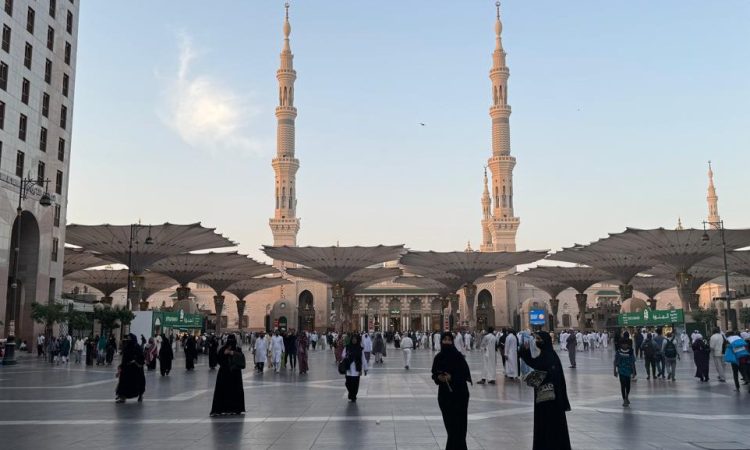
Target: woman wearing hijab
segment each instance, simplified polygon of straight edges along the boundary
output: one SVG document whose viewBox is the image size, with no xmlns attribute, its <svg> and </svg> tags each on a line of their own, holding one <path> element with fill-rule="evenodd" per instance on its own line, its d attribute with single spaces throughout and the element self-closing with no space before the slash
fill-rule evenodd
<svg viewBox="0 0 750 450">
<path fill-rule="evenodd" d="M 377 333 L 375 339 L 373 343 L 372 350 L 375 356 L 375 363 L 383 364 L 383 357 L 386 356 L 386 347 L 385 342 L 381 333 Z"/>
<path fill-rule="evenodd" d="M 197 349 L 195 337 L 192 335 L 190 335 L 186 338 L 184 351 L 185 353 L 185 360 L 186 370 L 190 371 L 194 369 L 194 364 L 197 357 Z"/>
<path fill-rule="evenodd" d="M 169 375 L 172 365 L 172 361 L 174 358 L 174 354 L 172 348 L 172 344 L 169 338 L 164 334 L 162 334 L 162 344 L 159 350 L 158 356 L 159 360 L 160 370 L 161 376 Z"/>
<path fill-rule="evenodd" d="M 348 363 L 348 368 L 346 372 L 346 380 L 345 384 L 348 392 L 349 401 L 356 402 L 357 393 L 358 393 L 361 374 L 367 375 L 368 367 L 367 362 L 362 347 L 359 335 L 355 333 L 351 337 L 349 344 L 343 349 L 342 356 L 342 361 Z"/>
<path fill-rule="evenodd" d="M 709 381 L 709 360 L 710 348 L 704 339 L 701 336 L 693 341 L 692 347 L 694 358 L 694 362 L 696 366 L 696 372 L 695 377 L 699 378 L 703 382 Z"/>
<path fill-rule="evenodd" d="M 218 352 L 217 354 L 219 344 L 219 340 L 216 336 L 212 334 L 208 338 L 207 342 L 209 367 L 210 370 L 214 370 L 217 365 L 218 361 Z"/>
<path fill-rule="evenodd" d="M 299 374 L 305 374 L 309 371 L 308 360 L 308 339 L 306 334 L 304 331 L 300 331 L 298 335 L 297 342 L 297 360 L 299 367 Z"/>
<path fill-rule="evenodd" d="M 138 343 L 138 338 L 131 332 L 123 343 L 123 347 L 121 363 L 118 367 L 118 375 L 119 380 L 116 390 L 116 403 L 124 403 L 126 399 L 138 397 L 138 402 L 142 401 L 142 396 L 145 391 L 144 360 L 143 350 Z"/>
<path fill-rule="evenodd" d="M 91 334 L 85 343 L 86 353 L 85 362 L 87 366 L 93 365 L 93 361 L 95 356 L 96 350 L 96 339 Z"/>
<path fill-rule="evenodd" d="M 565 380 L 561 362 L 554 350 L 551 337 L 547 332 L 540 331 L 534 334 L 535 344 L 540 351 L 539 357 L 532 358 L 530 348 L 522 348 L 519 354 L 525 363 L 537 372 L 532 372 L 526 381 L 535 387 L 534 398 L 534 427 L 533 450 L 567 450 L 571 449 L 567 422 L 565 413 L 571 409 L 568 399 Z M 536 383 L 527 380 L 537 379 Z M 538 377 L 533 376 L 538 373 Z"/>
<path fill-rule="evenodd" d="M 441 336 L 441 348 L 434 358 L 432 368 L 432 378 L 439 387 L 438 394 L 438 402 L 442 415 L 447 434 L 446 450 L 460 450 L 467 449 L 466 437 L 467 431 L 469 393 L 467 382 L 472 383 L 470 371 L 465 359 L 455 346 L 453 334 L 445 331 Z"/>
<path fill-rule="evenodd" d="M 219 349 L 217 357 L 218 358 L 219 370 L 217 374 L 212 406 L 210 415 L 213 416 L 229 414 L 233 415 L 245 413 L 245 406 L 242 373 L 245 362 L 241 349 L 237 344 L 237 340 L 235 335 L 231 334 L 227 337 L 226 344 Z"/>
<path fill-rule="evenodd" d="M 155 340 L 150 337 L 144 349 L 144 356 L 146 364 L 147 370 L 151 371 L 156 369 L 156 362 L 158 355 Z"/>
</svg>

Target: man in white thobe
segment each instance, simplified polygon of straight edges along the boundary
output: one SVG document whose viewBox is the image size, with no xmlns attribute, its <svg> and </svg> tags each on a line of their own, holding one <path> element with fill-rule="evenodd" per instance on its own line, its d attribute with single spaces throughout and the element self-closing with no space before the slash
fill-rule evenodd
<svg viewBox="0 0 750 450">
<path fill-rule="evenodd" d="M 487 334 L 483 337 L 480 345 L 480 349 L 482 353 L 483 361 L 482 374 L 482 378 L 477 384 L 486 384 L 484 383 L 489 380 L 489 384 L 496 384 L 496 366 L 497 360 L 496 347 L 497 341 L 494 333 L 494 329 L 490 327 Z"/>
<path fill-rule="evenodd" d="M 600 338 L 601 345 L 602 345 L 604 349 L 607 349 L 608 347 L 609 336 L 607 331 L 603 331 Z"/>
<path fill-rule="evenodd" d="M 463 334 L 459 331 L 458 331 L 454 339 L 454 344 L 456 348 L 461 354 L 465 356 L 466 352 L 465 346 L 464 343 Z"/>
<path fill-rule="evenodd" d="M 473 335 L 469 332 L 465 332 L 463 338 L 464 336 L 464 348 L 466 352 L 471 352 L 471 346 Z"/>
<path fill-rule="evenodd" d="M 282 337 L 277 330 L 274 336 L 271 340 L 272 362 L 275 372 L 278 373 L 280 369 L 280 366 L 282 354 L 285 350 L 284 341 Z"/>
<path fill-rule="evenodd" d="M 516 378 L 518 375 L 518 357 L 517 353 L 518 349 L 518 340 L 514 333 L 511 330 L 505 340 L 505 355 L 507 360 L 505 367 L 505 376 L 512 379 Z"/>
<path fill-rule="evenodd" d="M 433 343 L 433 350 L 436 351 L 440 351 L 441 346 L 440 337 L 440 333 L 435 332 L 432 337 Z"/>
<path fill-rule="evenodd" d="M 409 336 L 409 334 L 405 334 L 401 341 L 401 346 L 403 353 L 404 361 L 406 370 L 409 370 L 410 366 L 411 358 L 412 354 L 412 350 L 414 346 L 413 340 Z"/>
<path fill-rule="evenodd" d="M 261 373 L 263 372 L 265 364 L 267 357 L 267 349 L 268 351 L 266 340 L 262 336 L 258 336 L 255 340 L 253 348 L 255 366 L 256 372 Z"/>
</svg>

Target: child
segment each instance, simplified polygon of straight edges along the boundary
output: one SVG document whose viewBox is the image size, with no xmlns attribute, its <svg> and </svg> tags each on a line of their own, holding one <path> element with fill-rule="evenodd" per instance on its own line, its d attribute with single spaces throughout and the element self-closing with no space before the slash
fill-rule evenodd
<svg viewBox="0 0 750 450">
<path fill-rule="evenodd" d="M 614 376 L 619 378 L 623 400 L 623 406 L 628 407 L 630 403 L 628 398 L 629 396 L 631 384 L 631 377 L 636 375 L 635 357 L 633 351 L 630 347 L 630 340 L 623 340 L 615 354 L 614 365 Z"/>
</svg>

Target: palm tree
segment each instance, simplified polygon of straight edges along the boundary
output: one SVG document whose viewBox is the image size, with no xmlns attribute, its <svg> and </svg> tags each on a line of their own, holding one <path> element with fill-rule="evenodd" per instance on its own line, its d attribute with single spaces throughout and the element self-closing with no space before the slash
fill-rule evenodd
<svg viewBox="0 0 750 450">
<path fill-rule="evenodd" d="M 32 309 L 31 314 L 32 319 L 36 322 L 45 325 L 45 335 L 49 338 L 52 334 L 52 329 L 55 323 L 65 321 L 67 314 L 65 310 L 66 309 L 65 305 L 56 303 L 42 304 L 34 302 L 30 305 Z"/>
</svg>

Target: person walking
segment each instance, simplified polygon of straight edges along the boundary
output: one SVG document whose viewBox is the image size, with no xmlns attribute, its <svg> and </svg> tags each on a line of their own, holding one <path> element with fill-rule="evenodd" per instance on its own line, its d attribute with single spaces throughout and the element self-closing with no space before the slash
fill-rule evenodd
<svg viewBox="0 0 750 450">
<path fill-rule="evenodd" d="M 710 350 L 709 346 L 706 342 L 706 340 L 701 337 L 695 340 L 692 345 L 692 348 L 694 356 L 694 362 L 696 366 L 696 372 L 695 377 L 699 378 L 703 382 L 709 382 L 709 368 Z"/>
<path fill-rule="evenodd" d="M 43 334 L 39 334 L 37 338 L 37 357 L 44 357 L 45 353 L 45 337 Z"/>
<path fill-rule="evenodd" d="M 688 351 L 690 340 L 686 332 L 683 330 L 681 333 L 680 338 L 680 342 L 682 347 L 682 351 L 683 353 L 687 353 Z"/>
<path fill-rule="evenodd" d="M 494 333 L 494 329 L 490 327 L 487 334 L 481 339 L 480 349 L 482 353 L 482 360 L 483 364 L 482 369 L 482 378 L 477 384 L 484 384 L 488 381 L 491 384 L 496 384 L 496 374 L 497 352 L 496 353 L 497 342 Z"/>
<path fill-rule="evenodd" d="M 642 354 L 644 355 L 644 360 L 646 371 L 647 376 L 647 380 L 651 379 L 652 375 L 655 380 L 656 378 L 656 346 L 653 340 L 651 333 L 648 333 L 645 339 L 641 345 Z"/>
<path fill-rule="evenodd" d="M 149 338 L 147 343 L 144 349 L 144 356 L 146 367 L 148 371 L 152 371 L 156 369 L 156 365 L 158 357 L 158 353 L 156 349 L 156 344 L 154 338 Z"/>
<path fill-rule="evenodd" d="M 195 364 L 197 357 L 197 346 L 195 338 L 193 335 L 188 335 L 185 340 L 184 346 L 185 362 L 185 367 L 188 372 L 194 370 Z"/>
<path fill-rule="evenodd" d="M 347 389 L 349 402 L 356 403 L 361 374 L 367 375 L 368 367 L 366 359 L 363 352 L 359 335 L 355 333 L 351 337 L 349 344 L 344 349 L 342 353 L 342 362 L 347 366 L 345 385 Z"/>
<path fill-rule="evenodd" d="M 105 353 L 105 361 L 107 366 L 112 365 L 114 360 L 114 356 L 117 350 L 117 342 L 114 336 L 111 332 L 110 335 L 106 342 Z M 136 345 L 137 343 L 137 337 L 136 339 Z"/>
<path fill-rule="evenodd" d="M 467 449 L 466 439 L 468 424 L 468 405 L 470 396 L 467 383 L 473 384 L 469 367 L 464 357 L 455 347 L 453 333 L 446 332 L 441 335 L 441 344 L 440 351 L 434 357 L 431 371 L 433 380 L 438 387 L 438 402 L 447 434 L 446 450 L 462 450 Z"/>
<path fill-rule="evenodd" d="M 218 358 L 219 338 L 212 334 L 207 338 L 208 358 L 209 370 L 214 370 L 218 363 Z"/>
<path fill-rule="evenodd" d="M 630 340 L 621 342 L 615 353 L 614 364 L 614 376 L 619 378 L 621 393 L 623 400 L 623 407 L 627 407 L 630 405 L 629 396 L 631 388 L 631 379 L 636 373 L 635 356 L 632 349 L 630 347 Z"/>
<path fill-rule="evenodd" d="M 308 358 L 309 346 L 308 348 L 309 339 L 306 333 L 301 331 L 298 336 L 297 343 L 297 358 L 299 365 L 299 374 L 305 374 L 309 371 Z"/>
<path fill-rule="evenodd" d="M 724 360 L 731 365 L 736 392 L 740 392 L 740 386 L 738 374 L 742 376 L 744 385 L 750 383 L 750 353 L 748 350 L 748 343 L 739 336 L 732 330 L 727 333 L 727 347 L 724 354 Z"/>
<path fill-rule="evenodd" d="M 274 369 L 275 373 L 279 373 L 282 356 L 285 350 L 283 337 L 280 334 L 276 329 L 275 334 L 271 340 L 272 361 L 272 365 Z"/>
<path fill-rule="evenodd" d="M 105 364 L 106 358 L 106 354 L 107 340 L 103 333 L 101 336 L 96 335 L 95 339 L 96 343 L 97 359 L 97 366 Z"/>
<path fill-rule="evenodd" d="M 234 334 L 227 335 L 226 344 L 218 350 L 217 355 L 219 369 L 217 374 L 210 416 L 214 417 L 221 415 L 237 415 L 245 412 L 245 406 L 242 373 L 246 365 L 246 361 L 241 349 Z"/>
<path fill-rule="evenodd" d="M 645 337 L 642 333 L 637 330 L 634 332 L 635 348 L 635 354 L 636 358 L 642 358 L 644 357 L 642 349 L 642 345 L 645 339 Z"/>
<path fill-rule="evenodd" d="M 285 350 L 285 361 L 288 357 L 292 371 L 296 370 L 297 364 L 297 357 L 298 349 L 297 336 L 294 332 L 294 330 L 291 330 L 288 335 L 284 342 Z"/>
<path fill-rule="evenodd" d="M 409 334 L 405 334 L 401 341 L 402 348 L 405 367 L 406 371 L 410 369 L 411 358 L 412 356 L 412 351 L 414 347 L 414 342 L 412 338 L 411 338 Z"/>
<path fill-rule="evenodd" d="M 652 339 L 655 347 L 655 361 L 657 373 L 657 378 L 665 379 L 665 359 L 663 353 L 663 348 L 665 339 L 663 336 L 663 330 L 661 327 L 657 327 L 655 335 L 652 335 Z"/>
<path fill-rule="evenodd" d="M 573 333 L 567 333 L 566 342 L 565 348 L 567 349 L 570 364 L 570 368 L 576 368 L 576 350 L 577 344 L 575 336 Z"/>
<path fill-rule="evenodd" d="M 534 419 L 533 450 L 571 450 L 566 414 L 571 409 L 567 394 L 566 384 L 561 362 L 554 350 L 551 338 L 548 332 L 540 331 L 535 334 L 535 344 L 540 351 L 539 357 L 533 358 L 529 348 L 521 349 L 520 357 L 533 369 L 540 375 L 534 378 L 535 371 L 530 375 L 529 382 L 538 379 L 532 386 L 534 387 Z"/>
<path fill-rule="evenodd" d="M 677 343 L 673 333 L 671 331 L 664 341 L 662 351 L 665 361 L 667 373 L 667 379 L 675 382 L 676 368 L 676 361 L 680 358 L 679 353 L 677 350 Z"/>
<path fill-rule="evenodd" d="M 86 339 L 85 346 L 85 362 L 86 366 L 92 366 L 94 359 L 96 356 L 96 344 L 98 335 L 96 339 L 93 335 L 88 335 L 90 336 Z"/>
<path fill-rule="evenodd" d="M 76 364 L 80 364 L 81 362 L 84 349 L 84 340 L 83 338 L 79 338 L 77 339 L 76 339 L 73 347 L 74 357 L 74 361 Z"/>
<path fill-rule="evenodd" d="M 375 357 L 374 364 L 383 364 L 383 359 L 386 355 L 386 346 L 385 341 L 381 333 L 377 333 L 374 340 L 373 345 L 373 353 Z"/>
<path fill-rule="evenodd" d="M 717 378 L 719 382 L 726 382 L 725 375 L 725 370 L 724 353 L 726 340 L 718 327 L 713 329 L 713 333 L 709 340 L 710 354 L 714 364 L 717 374 Z"/>
<path fill-rule="evenodd" d="M 373 349 L 373 342 L 369 334 L 370 333 L 365 332 L 364 334 L 363 332 L 363 340 L 362 338 L 363 346 L 363 351 L 365 352 L 365 356 L 368 363 L 369 364 L 370 364 L 370 360 Z"/>
<path fill-rule="evenodd" d="M 142 401 L 146 383 L 143 369 L 144 365 L 144 361 L 143 350 L 138 343 L 138 339 L 135 334 L 130 332 L 123 343 L 122 357 L 117 374 L 119 380 L 116 389 L 116 403 L 125 403 L 126 399 L 137 397 L 139 402 Z"/>
<path fill-rule="evenodd" d="M 267 342 L 262 331 L 255 340 L 255 344 L 253 349 L 255 368 L 257 373 L 263 373 L 268 351 Z"/>
<path fill-rule="evenodd" d="M 174 353 L 172 347 L 172 343 L 170 339 L 164 334 L 162 334 L 162 344 L 159 350 L 158 357 L 161 376 L 167 376 L 171 370 L 172 366 L 172 362 L 174 358 Z"/>
</svg>

